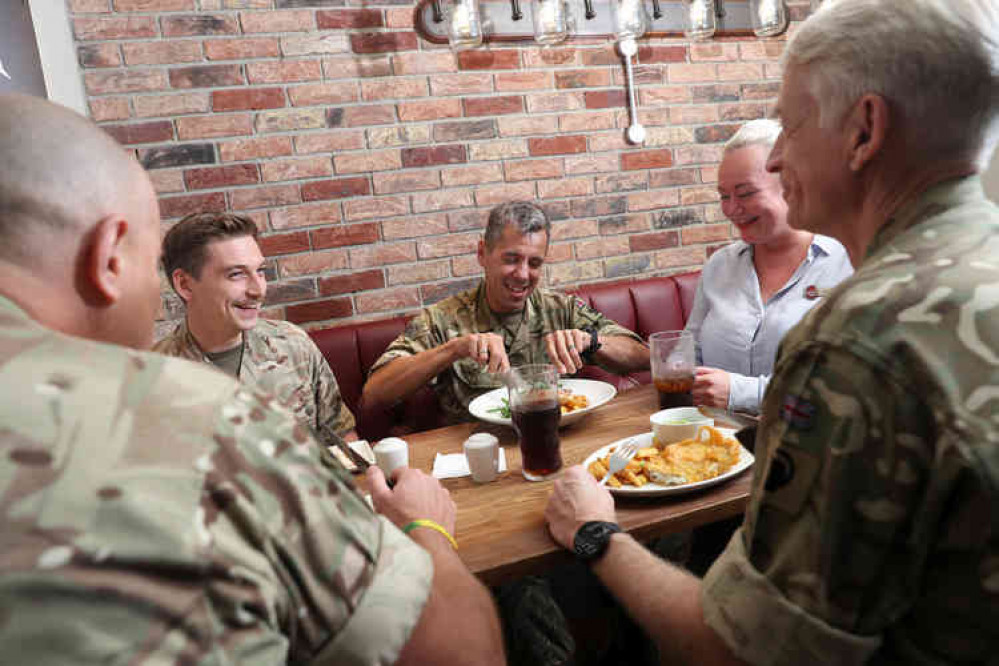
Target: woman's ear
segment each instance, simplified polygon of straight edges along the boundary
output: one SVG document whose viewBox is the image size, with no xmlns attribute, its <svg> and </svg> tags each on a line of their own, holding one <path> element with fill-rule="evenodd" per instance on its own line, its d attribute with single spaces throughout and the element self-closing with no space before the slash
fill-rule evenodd
<svg viewBox="0 0 999 666">
<path fill-rule="evenodd" d="M 117 303 L 123 292 L 125 253 L 124 242 L 129 229 L 128 222 L 120 218 L 110 217 L 102 220 L 96 225 L 90 237 L 90 241 L 83 251 L 83 275 L 91 287 L 94 294 L 107 305 Z"/>
<path fill-rule="evenodd" d="M 862 171 L 865 166 L 874 160 L 884 147 L 890 125 L 890 116 L 888 103 L 882 96 L 874 94 L 865 94 L 858 101 L 850 112 L 846 122 L 847 126 L 849 165 L 850 169 L 855 172 Z"/>
</svg>

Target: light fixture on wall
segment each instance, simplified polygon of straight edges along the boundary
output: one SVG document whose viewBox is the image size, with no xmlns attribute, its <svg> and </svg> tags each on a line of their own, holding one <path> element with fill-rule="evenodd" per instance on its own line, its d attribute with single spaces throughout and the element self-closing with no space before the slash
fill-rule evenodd
<svg viewBox="0 0 999 666">
<path fill-rule="evenodd" d="M 771 37 L 782 33 L 786 30 L 788 23 L 788 14 L 783 0 L 750 0 L 750 16 L 754 34 L 759 37 Z"/>
<path fill-rule="evenodd" d="M 483 34 L 479 0 L 447 0 L 444 18 L 447 23 L 448 33 L 448 39 L 452 47 L 457 50 L 479 47 L 483 41 Z"/>
<path fill-rule="evenodd" d="M 717 25 L 715 4 L 714 0 L 688 0 L 685 15 L 684 35 L 689 39 L 698 40 L 710 39 L 715 34 Z"/>
<path fill-rule="evenodd" d="M 618 43 L 618 49 L 624 61 L 626 73 L 626 87 L 628 98 L 630 121 L 626 136 L 628 141 L 633 144 L 644 143 L 646 133 L 637 116 L 637 101 L 634 87 L 633 58 L 637 53 L 637 39 L 645 34 L 649 25 L 649 18 L 646 12 L 643 0 L 617 0 L 612 5 L 614 12 L 615 33 Z"/>
<path fill-rule="evenodd" d="M 535 41 L 544 46 L 552 46 L 562 42 L 568 37 L 568 28 L 565 4 L 563 0 L 532 0 L 532 17 L 534 28 Z"/>
</svg>

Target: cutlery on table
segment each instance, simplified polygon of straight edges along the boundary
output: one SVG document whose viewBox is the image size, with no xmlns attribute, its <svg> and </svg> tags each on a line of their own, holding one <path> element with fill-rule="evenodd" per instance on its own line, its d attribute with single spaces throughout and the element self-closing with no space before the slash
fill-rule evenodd
<svg viewBox="0 0 999 666">
<path fill-rule="evenodd" d="M 636 455 L 640 447 L 637 439 L 633 438 L 616 448 L 611 454 L 608 461 L 608 473 L 600 480 L 599 485 L 605 485 L 611 476 L 625 468 L 630 460 Z"/>
</svg>

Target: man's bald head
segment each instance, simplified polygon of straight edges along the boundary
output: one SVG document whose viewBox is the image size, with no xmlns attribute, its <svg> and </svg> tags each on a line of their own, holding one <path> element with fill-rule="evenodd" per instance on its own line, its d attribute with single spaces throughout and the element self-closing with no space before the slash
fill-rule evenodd
<svg viewBox="0 0 999 666">
<path fill-rule="evenodd" d="M 65 108 L 35 97 L 15 94 L 0 95 L 0 260 L 21 264 L 28 260 L 38 265 L 40 247 L 51 249 L 51 243 L 64 238 L 72 245 L 100 219 L 133 206 L 151 194 L 151 185 L 138 163 L 113 139 L 89 120 Z"/>
</svg>

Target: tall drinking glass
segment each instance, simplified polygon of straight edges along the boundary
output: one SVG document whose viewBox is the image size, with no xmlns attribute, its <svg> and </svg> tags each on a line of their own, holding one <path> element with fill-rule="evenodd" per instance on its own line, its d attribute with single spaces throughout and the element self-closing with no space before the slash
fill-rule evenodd
<svg viewBox="0 0 999 666">
<path fill-rule="evenodd" d="M 658 393 L 660 409 L 693 405 L 692 390 L 694 381 L 695 353 L 693 334 L 685 331 L 665 331 L 656 333 L 650 336 L 650 345 L 652 376 Z"/>
<path fill-rule="evenodd" d="M 558 397 L 558 372 L 552 364 L 536 364 L 511 368 L 507 380 L 512 421 L 518 435 L 521 454 L 523 475 L 530 481 L 540 481 L 549 478 L 562 468 L 562 461 L 558 431 L 560 412 Z"/>
</svg>

